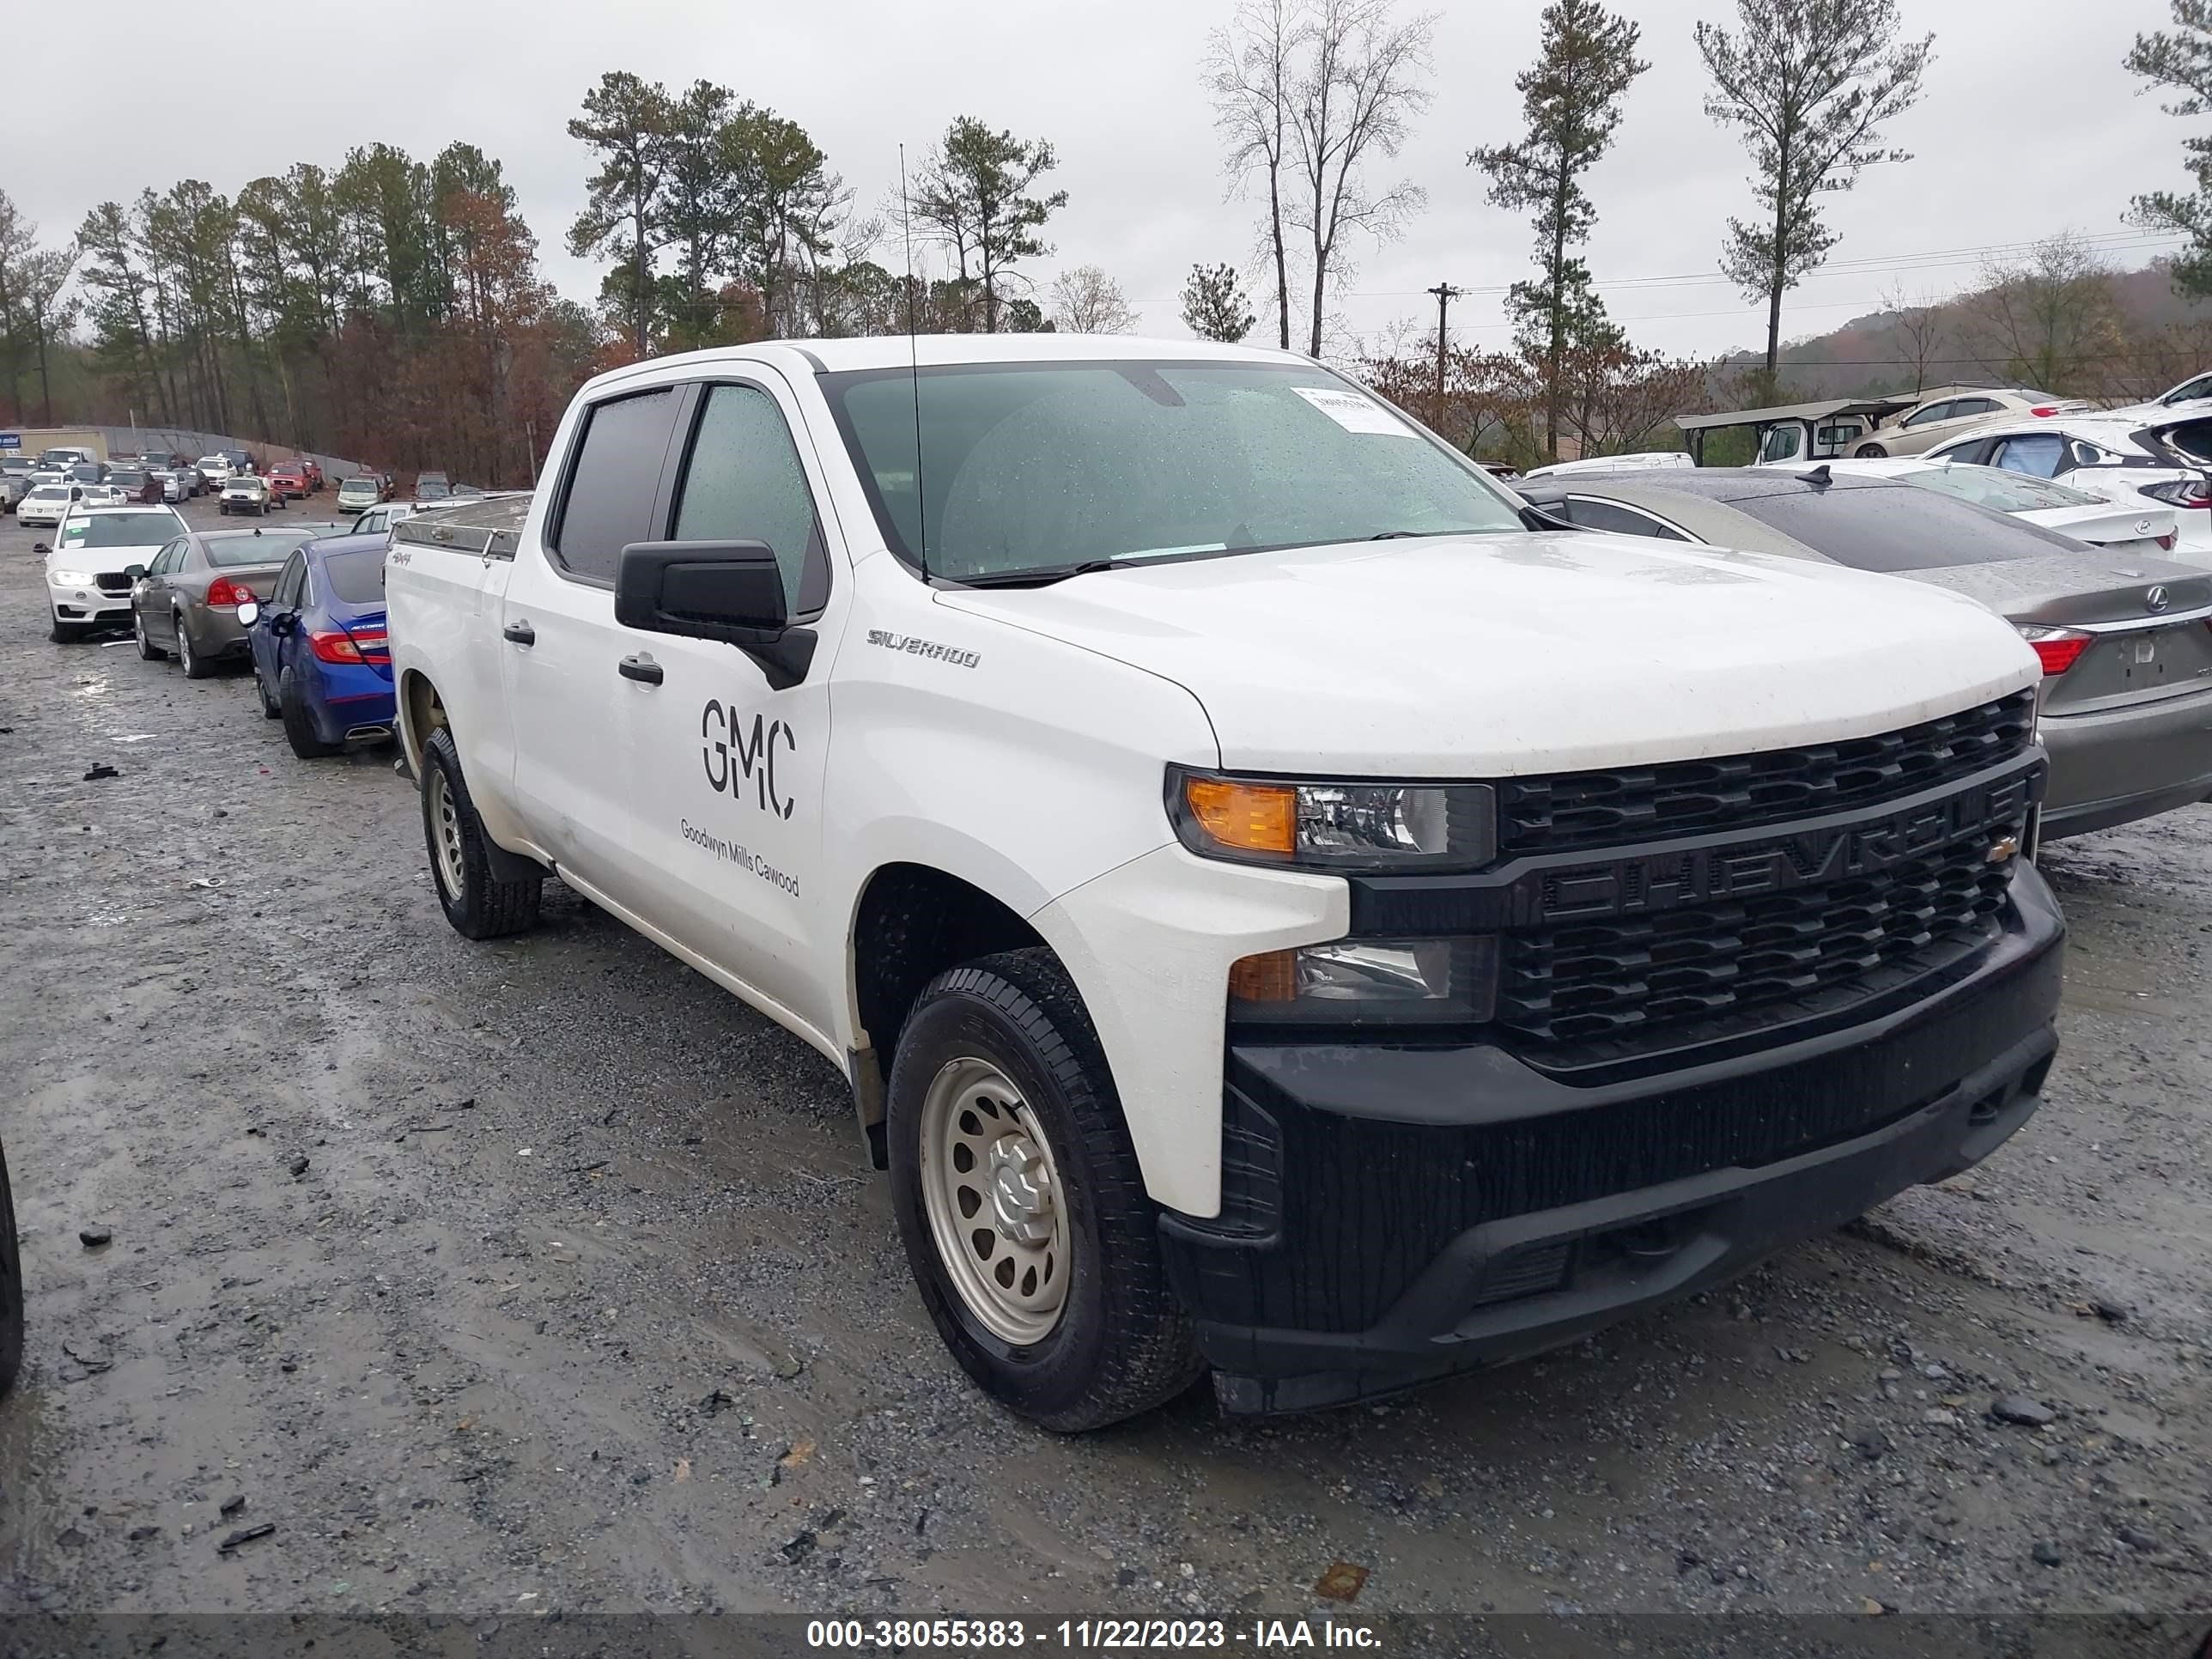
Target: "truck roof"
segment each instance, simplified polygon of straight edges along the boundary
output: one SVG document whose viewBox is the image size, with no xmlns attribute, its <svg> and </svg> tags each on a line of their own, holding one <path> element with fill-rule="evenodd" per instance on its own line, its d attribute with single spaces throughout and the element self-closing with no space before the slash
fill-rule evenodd
<svg viewBox="0 0 2212 1659">
<path fill-rule="evenodd" d="M 1048 333 L 931 335 L 783 340 L 718 348 L 655 358 L 607 372 L 590 383 L 586 392 L 673 370 L 680 374 L 697 367 L 736 362 L 767 362 L 802 374 L 892 368 L 1021 362 L 1194 362 L 1311 363 L 1304 355 L 1273 348 L 1127 336 L 1090 336 Z"/>
</svg>

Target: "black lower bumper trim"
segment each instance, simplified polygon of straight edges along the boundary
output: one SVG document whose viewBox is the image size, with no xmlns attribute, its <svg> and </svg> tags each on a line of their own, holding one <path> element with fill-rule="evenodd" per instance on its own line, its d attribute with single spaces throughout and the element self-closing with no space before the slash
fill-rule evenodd
<svg viewBox="0 0 2212 1659">
<path fill-rule="evenodd" d="M 1846 1221 L 1911 1185 L 1945 1178 L 1984 1158 L 2033 1115 L 2055 1047 L 2063 927 L 2040 878 L 2024 871 L 2004 934 L 1972 972 L 1922 1003 L 1861 1026 L 1717 1063 L 1586 1090 L 1541 1074 L 1493 1048 L 1365 1048 L 1351 1066 L 1345 1048 L 1232 1048 L 1223 1213 L 1211 1219 L 1165 1216 L 1162 1231 L 1171 1283 L 1192 1310 L 1224 1406 L 1236 1411 L 1294 1411 L 1370 1397 L 1448 1373 L 1525 1357 L 1741 1273 L 1776 1251 Z"/>
</svg>

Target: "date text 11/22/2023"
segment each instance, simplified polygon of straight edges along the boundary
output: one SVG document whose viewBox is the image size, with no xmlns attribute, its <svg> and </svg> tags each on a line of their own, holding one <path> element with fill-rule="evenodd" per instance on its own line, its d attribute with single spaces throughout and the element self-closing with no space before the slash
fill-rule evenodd
<svg viewBox="0 0 2212 1659">
<path fill-rule="evenodd" d="M 1036 1621 L 939 1618 L 928 1620 L 810 1620 L 805 1631 L 809 1648 L 868 1650 L 1020 1649 L 1030 1645 L 1080 1650 L 1251 1648 L 1257 1650 L 1332 1648 L 1378 1651 L 1383 1644 L 1372 1626 L 1327 1620 L 1262 1619 L 1239 1625 L 1219 1620 L 1092 1619 Z"/>
</svg>

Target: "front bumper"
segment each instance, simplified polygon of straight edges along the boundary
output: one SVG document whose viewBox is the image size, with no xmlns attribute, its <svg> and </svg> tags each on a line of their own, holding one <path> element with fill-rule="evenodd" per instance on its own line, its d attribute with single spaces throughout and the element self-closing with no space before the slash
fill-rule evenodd
<svg viewBox="0 0 2212 1659">
<path fill-rule="evenodd" d="M 1738 1274 L 1783 1248 L 1837 1226 L 1911 1185 L 1944 1179 L 1987 1157 L 2032 1115 L 2055 1048 L 2064 927 L 2047 887 L 2024 866 L 1997 939 L 1942 989 L 1877 1018 L 1760 1052 L 1582 1087 L 1492 1047 L 1232 1043 L 1229 1056 L 1222 1214 L 1206 1220 L 1167 1212 L 1160 1224 L 1170 1282 L 1192 1312 L 1224 1408 L 1244 1413 L 1307 1409 L 1364 1399 L 1450 1373 L 1523 1358 Z"/>
<path fill-rule="evenodd" d="M 99 623 L 127 624 L 131 621 L 132 603 L 130 592 L 108 593 L 94 586 L 82 588 L 60 588 L 49 584 L 46 591 L 54 616 L 62 622 L 82 624 Z"/>
<path fill-rule="evenodd" d="M 2161 813 L 2212 796 L 2212 689 L 2101 712 L 2044 715 L 2040 728 L 2051 763 L 2041 833 L 2047 839 L 2087 833 Z"/>
</svg>

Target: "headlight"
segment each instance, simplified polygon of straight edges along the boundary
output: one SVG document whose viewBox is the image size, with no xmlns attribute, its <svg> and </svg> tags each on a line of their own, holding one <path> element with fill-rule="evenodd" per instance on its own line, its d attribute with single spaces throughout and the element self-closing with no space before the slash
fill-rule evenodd
<svg viewBox="0 0 2212 1659">
<path fill-rule="evenodd" d="M 1498 941 L 1494 935 L 1446 939 L 1347 939 L 1245 957 L 1232 965 L 1229 986 L 1229 1015 L 1233 1023 L 1279 1024 L 1480 1024 L 1493 1018 L 1498 980 Z"/>
<path fill-rule="evenodd" d="M 1496 854 L 1495 793 L 1488 785 L 1329 781 L 1298 782 L 1229 777 L 1170 767 L 1167 782 L 1168 812 L 1184 846 L 1205 857 L 1328 870 L 1421 872 L 1473 869 L 1489 863 Z"/>
<path fill-rule="evenodd" d="M 48 580 L 53 586 L 74 587 L 89 586 L 93 581 L 93 576 L 88 573 L 63 569 L 49 569 Z"/>
</svg>

